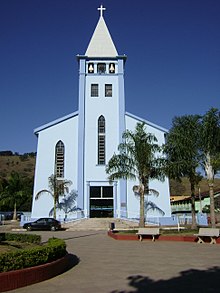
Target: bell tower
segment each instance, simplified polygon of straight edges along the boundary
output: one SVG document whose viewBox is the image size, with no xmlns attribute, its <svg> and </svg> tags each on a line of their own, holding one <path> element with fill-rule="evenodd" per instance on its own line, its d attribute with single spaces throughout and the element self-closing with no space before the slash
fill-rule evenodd
<svg viewBox="0 0 220 293">
<path fill-rule="evenodd" d="M 125 55 L 119 56 L 104 19 L 103 13 L 106 9 L 102 6 L 98 9 L 100 12 L 100 16 L 94 32 L 84 55 L 78 55 L 79 69 L 79 132 L 78 149 L 79 153 L 78 158 L 78 193 L 84 196 L 79 196 L 80 199 L 84 198 L 80 204 L 84 210 L 89 210 L 89 196 L 88 187 L 95 182 L 99 184 L 108 182 L 105 167 L 111 157 L 117 150 L 118 145 L 121 141 L 122 134 L 125 129 L 125 108 L 124 85 L 124 67 L 126 59 Z M 116 187 L 114 198 L 114 211 L 120 205 L 120 201 L 125 202 L 126 199 L 120 199 L 115 197 L 119 190 L 119 186 Z M 121 182 L 120 190 L 125 188 Z M 121 190 L 119 194 L 127 194 Z"/>
</svg>

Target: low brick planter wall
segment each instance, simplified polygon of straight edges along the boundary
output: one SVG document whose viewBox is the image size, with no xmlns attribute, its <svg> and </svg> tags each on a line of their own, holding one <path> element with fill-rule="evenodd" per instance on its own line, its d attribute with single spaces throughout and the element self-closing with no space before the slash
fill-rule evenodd
<svg viewBox="0 0 220 293">
<path fill-rule="evenodd" d="M 117 233 L 110 231 L 108 231 L 108 236 L 117 240 L 138 240 L 138 236 L 135 234 L 120 234 L 116 232 Z"/>
<path fill-rule="evenodd" d="M 196 242 L 196 237 L 194 236 L 182 236 L 176 235 L 178 236 L 172 235 L 160 235 L 158 239 L 158 240 L 167 241 L 175 241 L 186 242 L 184 241 L 189 242 Z"/>
<path fill-rule="evenodd" d="M 56 276 L 64 272 L 69 268 L 70 264 L 70 256 L 68 253 L 67 255 L 57 260 L 50 263 L 45 264 L 34 267 L 18 270 L 0 273 L 0 292 L 3 292 L 15 289 L 26 286 L 46 280 Z"/>
<path fill-rule="evenodd" d="M 175 235 L 160 235 L 157 237 L 155 237 L 155 240 L 158 241 L 178 241 L 185 242 L 183 241 L 190 242 L 196 242 L 196 237 L 192 235 L 187 236 Z M 108 231 L 108 236 L 109 236 L 117 240 L 139 240 L 138 236 L 135 234 L 121 234 L 116 232 Z M 152 237 L 145 236 L 143 239 L 143 241 L 148 240 L 152 241 Z M 220 244 L 220 236 L 216 241 L 217 244 Z M 208 238 L 207 241 L 210 241 Z"/>
</svg>

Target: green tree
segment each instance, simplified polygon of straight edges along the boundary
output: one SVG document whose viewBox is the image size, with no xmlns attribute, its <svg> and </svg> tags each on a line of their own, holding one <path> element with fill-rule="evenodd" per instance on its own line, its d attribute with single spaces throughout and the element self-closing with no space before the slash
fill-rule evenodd
<svg viewBox="0 0 220 293">
<path fill-rule="evenodd" d="M 53 216 L 56 220 L 56 209 L 57 205 L 59 202 L 59 197 L 65 194 L 65 192 L 69 193 L 69 185 L 71 185 L 73 183 L 69 180 L 61 179 L 57 178 L 57 176 L 53 174 L 48 178 L 48 181 L 49 189 L 44 189 L 38 192 L 35 196 L 35 200 L 39 200 L 38 199 L 41 195 L 45 193 L 49 193 L 53 198 L 53 203 L 54 201 L 53 208 Z"/>
<path fill-rule="evenodd" d="M 199 151 L 200 149 L 200 143 L 199 139 L 200 133 L 200 116 L 196 115 L 187 115 L 179 117 L 175 117 L 172 122 L 172 127 L 167 135 L 166 142 L 164 146 L 164 151 L 166 158 L 166 173 L 168 177 L 176 180 L 181 182 L 181 177 L 188 177 L 191 187 L 191 201 L 192 223 L 192 228 L 196 228 L 197 224 L 196 223 L 195 200 L 195 189 L 202 177 L 198 171 L 197 171 L 200 164 L 201 156 Z"/>
<path fill-rule="evenodd" d="M 29 186 L 25 183 L 27 183 L 26 179 L 22 177 L 19 173 L 15 172 L 12 172 L 9 177 L 7 181 L 8 182 L 4 182 L 4 187 L 1 192 L 0 197 L 0 204 L 1 208 L 3 206 L 5 211 L 6 210 L 10 210 L 14 209 L 14 212 L 13 219 L 16 220 L 16 212 L 17 208 L 21 209 L 20 208 L 23 204 L 29 200 L 29 202 L 32 194 L 31 189 L 29 184 Z"/>
<path fill-rule="evenodd" d="M 6 179 L 4 178 L 0 178 L 0 201 L 1 199 L 1 194 L 4 192 L 5 188 L 7 185 L 8 184 Z M 1 209 L 1 204 L 0 207 Z"/>
<path fill-rule="evenodd" d="M 18 210 L 23 211 L 31 211 L 32 202 L 33 188 L 34 182 L 34 178 L 33 176 L 31 177 L 26 176 L 22 178 L 22 183 L 23 187 L 22 189 L 23 193 L 22 202 L 21 200 L 19 207 L 18 205 Z"/>
<path fill-rule="evenodd" d="M 140 202 L 140 214 L 139 227 L 145 227 L 144 199 L 145 194 L 148 195 L 154 191 L 149 188 L 149 181 L 152 179 L 156 179 L 163 180 L 164 178 L 162 166 L 163 159 L 158 156 L 161 150 L 160 146 L 157 143 L 157 138 L 152 134 L 146 132 L 145 127 L 145 123 L 137 123 L 135 130 L 133 131 L 126 130 L 122 136 L 123 142 L 119 144 L 118 148 L 119 154 L 114 154 L 107 164 L 106 168 L 106 172 L 110 181 L 121 179 L 125 179 L 138 180 L 139 185 L 133 187 L 133 191 L 139 194 Z"/>
<path fill-rule="evenodd" d="M 212 227 L 215 227 L 215 215 L 214 192 L 214 180 L 215 176 L 220 169 L 220 114 L 219 110 L 215 108 L 211 108 L 203 117 L 202 120 L 201 137 L 200 135 L 201 141 L 201 152 L 203 157 L 202 160 L 202 164 L 204 168 L 206 175 L 209 188 L 210 204 L 210 213 L 211 223 Z"/>
</svg>

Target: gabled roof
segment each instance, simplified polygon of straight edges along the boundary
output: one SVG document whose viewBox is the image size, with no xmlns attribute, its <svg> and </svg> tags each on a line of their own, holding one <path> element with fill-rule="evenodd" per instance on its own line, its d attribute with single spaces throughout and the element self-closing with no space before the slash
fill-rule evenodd
<svg viewBox="0 0 220 293">
<path fill-rule="evenodd" d="M 79 113 L 80 112 L 76 111 L 72 113 L 70 113 L 70 114 L 60 118 L 48 123 L 41 126 L 35 129 L 34 130 L 34 134 L 36 134 L 36 135 L 41 131 L 46 129 L 63 122 L 72 118 L 78 115 Z M 130 117 L 140 121 L 140 122 L 144 122 L 148 125 L 153 127 L 163 132 L 168 132 L 168 130 L 157 125 L 149 121 L 139 117 L 130 113 L 127 112 L 124 114 Z"/>
<path fill-rule="evenodd" d="M 58 124 L 63 122 L 74 117 L 78 115 L 78 111 L 74 112 L 63 117 L 55 120 L 46 124 L 43 125 L 35 129 L 34 130 L 34 134 L 36 134 L 36 135 L 41 131 L 51 127 Z"/>
<path fill-rule="evenodd" d="M 150 126 L 151 126 L 165 133 L 166 133 L 170 132 L 166 129 L 162 127 L 147 120 L 139 117 L 128 112 L 125 112 L 126 115 L 130 117 L 140 121 L 141 122 L 143 122 Z"/>
<path fill-rule="evenodd" d="M 106 24 L 102 15 L 101 15 L 98 22 L 94 32 L 87 49 L 85 55 L 89 57 L 114 57 L 118 56 L 118 54 Z"/>
</svg>

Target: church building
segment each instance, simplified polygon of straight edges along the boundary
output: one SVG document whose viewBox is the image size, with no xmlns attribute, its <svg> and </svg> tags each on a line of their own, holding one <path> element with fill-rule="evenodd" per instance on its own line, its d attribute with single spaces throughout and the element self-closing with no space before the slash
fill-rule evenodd
<svg viewBox="0 0 220 293">
<path fill-rule="evenodd" d="M 37 201 L 34 196 L 40 191 L 48 188 L 48 178 L 53 174 L 59 178 L 73 181 L 70 190 L 75 190 L 78 195 L 76 201 L 81 213 L 70 213 L 66 216 L 71 219 L 80 215 L 87 218 L 96 217 L 107 217 L 139 219 L 139 200 L 131 188 L 138 182 L 127 180 L 120 180 L 109 182 L 105 169 L 109 160 L 117 150 L 119 144 L 122 140 L 122 134 L 126 129 L 133 130 L 138 122 L 146 122 L 146 131 L 155 135 L 160 145 L 164 143 L 167 130 L 148 121 L 125 111 L 124 71 L 126 60 L 126 55 L 119 55 L 111 37 L 103 16 L 105 8 L 101 5 L 99 9 L 100 15 L 97 25 L 84 55 L 77 55 L 79 70 L 79 77 L 78 110 L 66 116 L 39 127 L 34 131 L 38 140 L 32 210 L 31 218 L 48 217 L 50 211 L 53 207 L 53 198 L 47 193 L 41 195 Z M 159 197 L 149 196 L 148 200 L 154 203 L 163 213 L 164 217 L 171 217 L 169 186 L 168 178 L 163 182 L 155 180 L 150 183 L 150 188 L 156 189 L 159 193 Z M 149 210 L 146 216 L 157 217 L 162 215 L 156 210 Z M 57 210 L 57 218 L 64 218 L 64 210 Z"/>
</svg>

